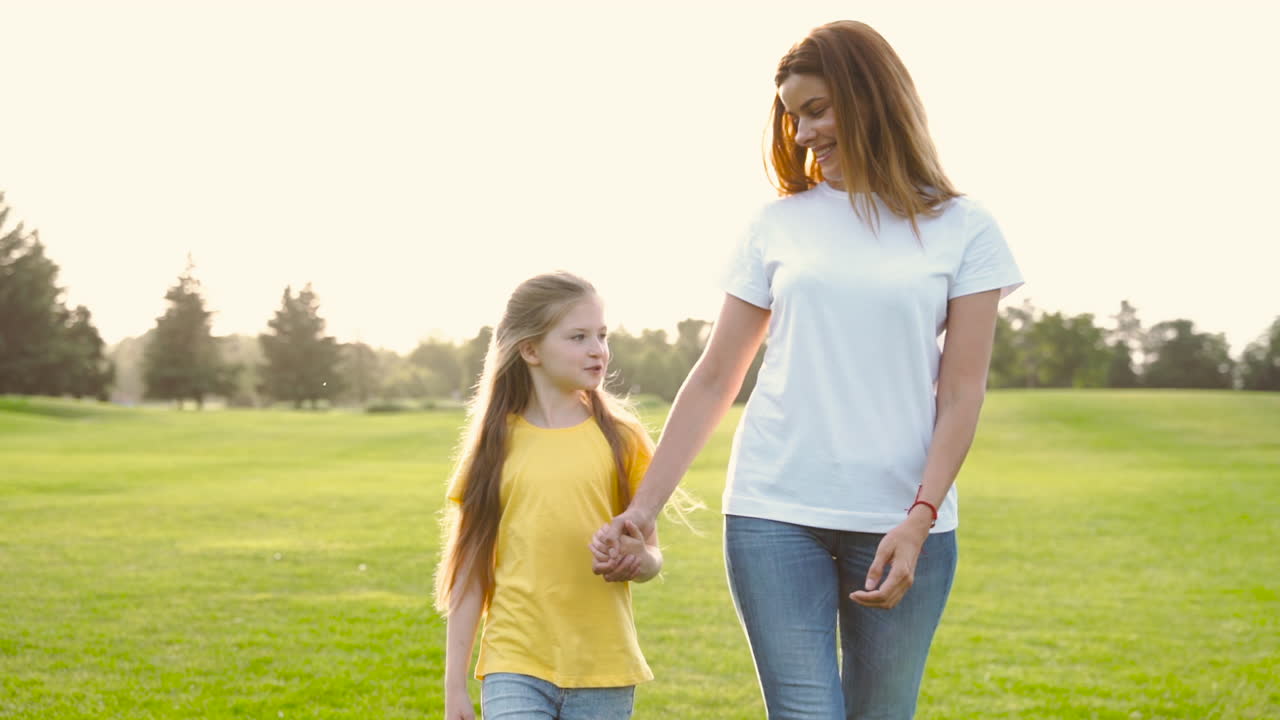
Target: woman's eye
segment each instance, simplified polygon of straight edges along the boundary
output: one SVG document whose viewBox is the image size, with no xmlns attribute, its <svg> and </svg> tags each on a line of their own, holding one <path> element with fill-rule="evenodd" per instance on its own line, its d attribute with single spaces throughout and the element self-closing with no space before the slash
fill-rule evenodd
<svg viewBox="0 0 1280 720">
<path fill-rule="evenodd" d="M 585 337 L 586 336 L 580 333 L 579 334 L 575 334 L 571 339 L 575 340 L 575 341 L 584 339 Z"/>
</svg>

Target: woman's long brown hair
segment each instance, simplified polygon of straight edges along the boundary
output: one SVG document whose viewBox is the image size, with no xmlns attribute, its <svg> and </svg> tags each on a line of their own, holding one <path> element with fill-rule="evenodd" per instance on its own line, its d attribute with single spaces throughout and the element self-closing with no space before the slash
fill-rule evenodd
<svg viewBox="0 0 1280 720">
<path fill-rule="evenodd" d="M 436 575 L 436 607 L 447 614 L 457 602 L 454 590 L 476 584 L 483 594 L 486 609 L 493 593 L 496 542 L 501 514 L 500 494 L 503 465 L 506 457 L 512 417 L 524 411 L 534 396 L 531 374 L 519 351 L 524 342 L 537 342 L 567 314 L 575 303 L 596 293 L 594 287 L 584 279 L 563 271 L 535 276 L 521 284 L 509 298 L 504 315 L 494 331 L 470 406 L 451 486 L 459 480 L 463 489 L 461 503 L 446 512 L 444 553 Z M 630 461 L 637 443 L 653 445 L 640 422 L 622 402 L 601 387 L 585 393 L 584 399 L 611 448 L 616 468 L 619 505 L 614 511 L 620 513 L 631 502 Z"/>
<path fill-rule="evenodd" d="M 865 193 L 874 192 L 894 214 L 908 219 L 918 237 L 917 216 L 934 217 L 946 201 L 959 196 L 942 169 L 928 130 L 924 109 L 908 71 L 887 41 L 867 24 L 854 21 L 838 21 L 816 28 L 780 60 L 774 83 L 780 86 L 792 73 L 823 77 L 829 88 L 837 125 L 839 157 L 851 203 L 858 215 L 878 227 L 878 208 Z M 774 184 L 784 196 L 806 191 L 822 181 L 821 170 L 806 148 L 795 143 L 796 127 L 778 96 L 774 98 L 771 122 L 771 151 L 766 159 Z"/>
</svg>

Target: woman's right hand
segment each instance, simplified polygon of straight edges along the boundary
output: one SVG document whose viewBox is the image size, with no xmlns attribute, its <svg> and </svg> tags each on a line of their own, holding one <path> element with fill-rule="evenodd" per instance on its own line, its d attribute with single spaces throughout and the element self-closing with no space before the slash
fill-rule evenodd
<svg viewBox="0 0 1280 720">
<path fill-rule="evenodd" d="M 451 690 L 446 687 L 445 700 L 445 720 L 475 720 L 476 716 L 472 702 L 467 689 L 465 687 Z"/>
</svg>

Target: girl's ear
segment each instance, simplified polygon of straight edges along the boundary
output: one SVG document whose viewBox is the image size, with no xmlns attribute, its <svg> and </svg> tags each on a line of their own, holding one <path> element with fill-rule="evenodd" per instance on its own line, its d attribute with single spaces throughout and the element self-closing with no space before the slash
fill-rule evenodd
<svg viewBox="0 0 1280 720">
<path fill-rule="evenodd" d="M 537 347 L 535 343 L 529 339 L 519 344 L 519 351 L 521 356 L 525 363 L 531 366 L 536 366 L 541 364 L 537 354 Z"/>
</svg>

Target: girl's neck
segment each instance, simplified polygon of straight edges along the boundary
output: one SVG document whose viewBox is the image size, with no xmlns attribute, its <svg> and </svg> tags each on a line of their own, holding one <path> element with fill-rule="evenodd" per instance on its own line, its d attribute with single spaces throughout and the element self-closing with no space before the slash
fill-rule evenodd
<svg viewBox="0 0 1280 720">
<path fill-rule="evenodd" d="M 535 384 L 534 391 L 529 403 L 522 412 L 524 419 L 537 427 L 552 429 L 573 427 L 583 422 L 592 414 L 580 390 L 569 393 L 543 390 Z"/>
</svg>

